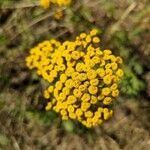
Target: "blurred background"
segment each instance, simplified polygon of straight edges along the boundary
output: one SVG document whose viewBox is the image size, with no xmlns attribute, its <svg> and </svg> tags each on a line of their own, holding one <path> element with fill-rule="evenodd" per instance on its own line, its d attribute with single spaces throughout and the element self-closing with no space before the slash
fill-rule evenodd
<svg viewBox="0 0 150 150">
<path fill-rule="evenodd" d="M 53 149 L 60 150 L 123 150 L 150 150 L 150 60 L 150 16 L 150 4 L 148 0 L 75 0 L 69 8 L 52 6 L 46 10 L 40 7 L 37 0 L 0 0 L 0 149 L 5 150 L 49 150 Z M 37 76 L 35 72 L 28 70 L 25 64 L 25 57 L 29 54 L 29 49 L 44 40 L 48 39 L 55 38 L 61 41 L 72 40 L 80 33 L 89 31 L 93 28 L 98 28 L 100 32 L 101 44 L 101 49 L 111 49 L 114 53 L 124 58 L 124 68 L 125 75 L 121 83 L 121 95 L 115 102 L 113 106 L 115 111 L 114 116 L 108 121 L 101 126 L 93 129 L 87 129 L 78 125 L 77 123 L 70 121 L 66 122 L 62 122 L 58 116 L 52 112 L 45 112 L 44 108 L 45 102 L 43 98 L 42 93 L 45 88 L 47 83 Z"/>
</svg>

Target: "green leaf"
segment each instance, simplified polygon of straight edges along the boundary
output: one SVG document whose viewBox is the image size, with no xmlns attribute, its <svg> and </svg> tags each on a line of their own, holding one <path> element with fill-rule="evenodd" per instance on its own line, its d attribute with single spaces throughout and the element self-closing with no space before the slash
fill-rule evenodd
<svg viewBox="0 0 150 150">
<path fill-rule="evenodd" d="M 70 120 L 66 121 L 63 121 L 62 124 L 63 128 L 68 132 L 73 132 L 74 130 L 74 125 L 72 121 Z"/>
</svg>

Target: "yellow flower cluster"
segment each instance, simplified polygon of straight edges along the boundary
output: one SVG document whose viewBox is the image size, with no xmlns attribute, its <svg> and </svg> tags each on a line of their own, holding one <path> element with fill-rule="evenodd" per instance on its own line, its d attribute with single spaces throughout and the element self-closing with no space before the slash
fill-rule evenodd
<svg viewBox="0 0 150 150">
<path fill-rule="evenodd" d="M 53 39 L 48 41 L 45 41 L 30 50 L 30 55 L 26 59 L 26 64 L 30 69 L 37 68 L 37 74 L 41 76 L 48 81 L 50 85 L 44 92 L 44 96 L 47 100 L 46 110 L 53 110 L 61 115 L 62 119 L 66 120 L 70 119 L 77 120 L 84 125 L 89 128 L 97 125 L 100 125 L 103 121 L 108 119 L 112 116 L 113 112 L 108 106 L 111 105 L 112 101 L 119 95 L 118 82 L 123 75 L 123 71 L 120 67 L 120 64 L 122 64 L 122 58 L 114 56 L 110 50 L 101 50 L 99 47 L 100 40 L 97 34 L 97 30 L 93 29 L 89 34 L 83 33 L 76 37 L 75 41 L 67 41 L 63 43 Z"/>
<path fill-rule="evenodd" d="M 71 4 L 71 0 L 40 0 L 40 4 L 43 8 L 47 9 L 45 8 L 49 8 L 51 4 L 54 4 L 60 6 L 67 6 Z"/>
</svg>

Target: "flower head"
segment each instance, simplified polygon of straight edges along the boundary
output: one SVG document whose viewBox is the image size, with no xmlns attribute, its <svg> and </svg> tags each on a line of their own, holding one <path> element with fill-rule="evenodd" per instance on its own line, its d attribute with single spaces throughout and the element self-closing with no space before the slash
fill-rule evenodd
<svg viewBox="0 0 150 150">
<path fill-rule="evenodd" d="M 54 4 L 60 6 L 67 6 L 71 4 L 71 0 L 40 0 L 40 5 L 44 8 L 46 9 L 50 7 L 51 4 Z"/>
<path fill-rule="evenodd" d="M 42 76 L 42 78 L 48 81 L 50 85 L 44 92 L 44 96 L 47 101 L 46 111 L 53 110 L 60 114 L 63 120 L 73 119 L 78 121 L 87 127 L 91 127 L 99 125 L 105 120 L 109 119 L 112 116 L 113 112 L 108 106 L 112 104 L 113 100 L 119 95 L 118 82 L 123 75 L 123 71 L 120 65 L 122 63 L 122 59 L 113 55 L 112 54 L 111 50 L 100 50 L 98 44 L 100 40 L 98 36 L 96 36 L 98 30 L 94 29 L 88 34 L 82 33 L 77 37 L 75 41 L 68 41 L 61 43 L 54 39 L 47 41 L 42 42 L 35 47 L 30 50 L 30 55 L 26 59 L 26 63 L 30 70 L 36 67 L 38 75 Z M 65 4 L 64 0 L 59 1 L 59 5 Z"/>
</svg>

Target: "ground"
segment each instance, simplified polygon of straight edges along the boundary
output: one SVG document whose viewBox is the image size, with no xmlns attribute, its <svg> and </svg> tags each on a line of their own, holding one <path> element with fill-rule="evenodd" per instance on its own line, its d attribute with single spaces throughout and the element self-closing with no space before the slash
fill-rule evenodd
<svg viewBox="0 0 150 150">
<path fill-rule="evenodd" d="M 70 8 L 58 8 L 56 7 L 45 10 L 39 6 L 35 0 L 8 0 L 4 1 L 0 0 L 0 90 L 0 149 L 9 150 L 42 150 L 40 149 L 48 150 L 52 149 L 67 150 L 117 150 L 148 150 L 150 146 L 150 103 L 149 99 L 150 93 L 150 69 L 149 64 L 150 60 L 149 41 L 149 23 L 150 25 L 149 14 L 150 10 L 148 6 L 148 0 L 115 0 L 111 1 L 103 0 L 95 0 L 91 1 L 85 0 L 74 2 Z M 122 85 L 122 92 L 120 96 L 116 101 L 114 105 L 114 115 L 111 120 L 105 122 L 102 126 L 91 129 L 82 128 L 76 123 L 69 122 L 64 124 L 57 115 L 51 112 L 45 112 L 44 107 L 45 102 L 42 93 L 46 86 L 46 82 L 42 80 L 32 71 L 28 70 L 25 64 L 25 58 L 28 54 L 30 48 L 34 46 L 39 42 L 47 39 L 56 38 L 62 41 L 71 40 L 82 31 L 87 32 L 94 27 L 98 28 L 101 32 L 101 48 L 111 48 L 114 53 L 121 55 L 124 59 L 125 65 L 125 71 L 129 76 L 131 80 L 125 79 Z M 63 17 L 57 19 L 54 14 L 56 10 L 63 11 Z"/>
</svg>

